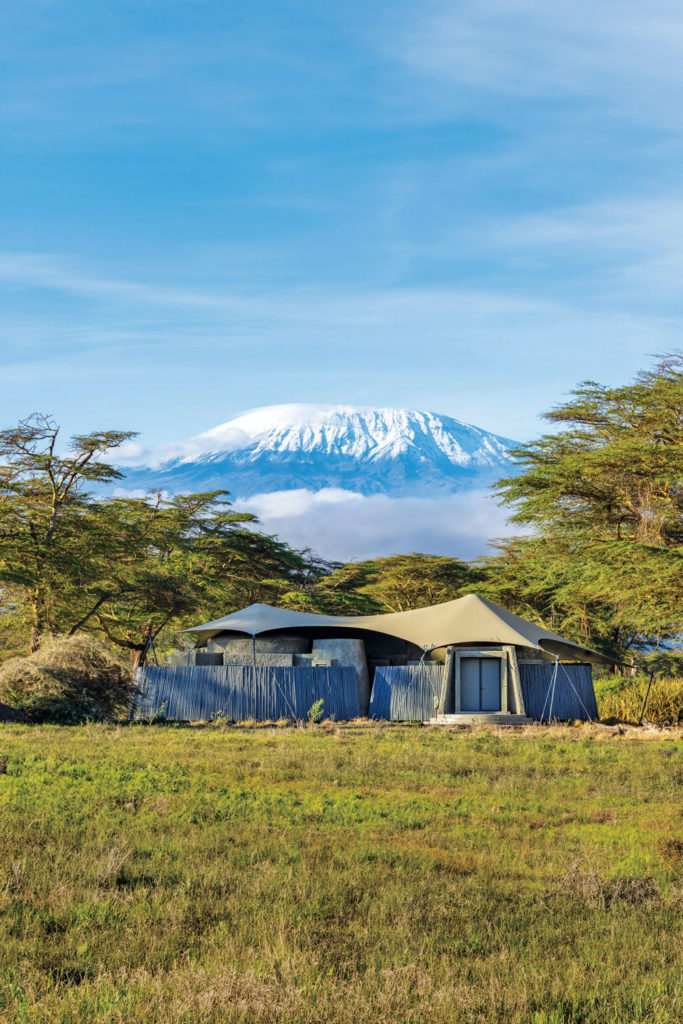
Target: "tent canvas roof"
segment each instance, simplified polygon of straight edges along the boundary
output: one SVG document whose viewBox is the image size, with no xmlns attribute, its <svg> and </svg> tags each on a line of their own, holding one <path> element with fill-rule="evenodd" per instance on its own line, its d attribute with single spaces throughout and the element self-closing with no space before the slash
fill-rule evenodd
<svg viewBox="0 0 683 1024">
<path fill-rule="evenodd" d="M 584 658 L 592 661 L 609 662 L 607 658 L 513 614 L 478 595 L 470 594 L 453 601 L 429 607 L 403 612 L 369 616 L 330 616 L 286 610 L 263 604 L 255 604 L 219 619 L 185 630 L 203 641 L 222 632 L 233 632 L 254 636 L 270 632 L 304 630 L 308 632 L 316 628 L 369 631 L 396 637 L 428 650 L 455 644 L 472 643 L 494 643 L 521 646 L 573 659 Z"/>
</svg>

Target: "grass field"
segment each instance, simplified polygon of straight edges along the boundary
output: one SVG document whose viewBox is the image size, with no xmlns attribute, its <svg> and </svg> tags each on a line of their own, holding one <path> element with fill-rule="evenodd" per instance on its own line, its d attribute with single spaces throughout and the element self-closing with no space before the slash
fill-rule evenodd
<svg viewBox="0 0 683 1024">
<path fill-rule="evenodd" d="M 390 726 L 294 728 L 126 726 L 38 727 L 0 726 L 0 758 L 7 758 L 7 774 L 0 774 L 0 1020 L 22 1022 L 424 1022 L 679 1022 L 683 1017 L 681 975 L 681 747 L 671 733 L 641 740 L 588 727 L 529 730 L 515 735 Z"/>
</svg>

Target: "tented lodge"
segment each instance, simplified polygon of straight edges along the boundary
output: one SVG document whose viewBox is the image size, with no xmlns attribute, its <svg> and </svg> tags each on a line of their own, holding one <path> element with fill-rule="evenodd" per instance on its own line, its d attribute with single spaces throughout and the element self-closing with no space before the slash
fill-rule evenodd
<svg viewBox="0 0 683 1024">
<path fill-rule="evenodd" d="M 310 614 L 257 604 L 185 631 L 196 642 L 195 650 L 173 653 L 169 665 L 141 671 L 132 714 L 138 717 L 162 711 L 167 717 L 180 720 L 305 718 L 316 703 L 324 716 L 345 719 L 361 716 L 392 720 L 446 723 L 491 721 L 510 725 L 537 720 L 597 719 L 597 712 L 590 665 L 609 659 L 515 615 L 473 593 L 445 604 L 403 612 L 359 617 Z"/>
</svg>

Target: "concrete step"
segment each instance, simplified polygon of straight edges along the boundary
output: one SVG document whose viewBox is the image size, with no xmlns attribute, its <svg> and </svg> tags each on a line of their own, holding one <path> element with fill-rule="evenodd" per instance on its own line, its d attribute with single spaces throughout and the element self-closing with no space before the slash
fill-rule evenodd
<svg viewBox="0 0 683 1024">
<path fill-rule="evenodd" d="M 490 724 L 516 726 L 532 724 L 533 719 L 524 715 L 500 713 L 470 713 L 446 714 L 430 719 L 428 724 L 433 725 Z"/>
</svg>

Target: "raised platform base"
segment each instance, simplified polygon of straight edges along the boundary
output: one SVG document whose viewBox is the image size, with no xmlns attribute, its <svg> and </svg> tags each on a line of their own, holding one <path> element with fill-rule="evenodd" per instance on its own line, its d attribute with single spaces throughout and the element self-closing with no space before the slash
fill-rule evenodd
<svg viewBox="0 0 683 1024">
<path fill-rule="evenodd" d="M 520 726 L 532 724 L 534 720 L 524 715 L 488 712 L 490 713 L 469 713 L 447 714 L 436 717 L 429 720 L 428 725 L 459 725 L 492 724 L 508 726 Z"/>
</svg>

